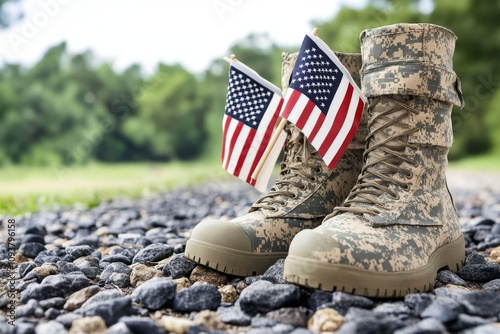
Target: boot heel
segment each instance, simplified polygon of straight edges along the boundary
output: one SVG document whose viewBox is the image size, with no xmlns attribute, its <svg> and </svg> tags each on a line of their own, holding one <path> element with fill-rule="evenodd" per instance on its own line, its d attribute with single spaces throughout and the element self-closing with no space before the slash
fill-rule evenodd
<svg viewBox="0 0 500 334">
<path fill-rule="evenodd" d="M 439 266 L 438 271 L 442 269 L 448 269 L 451 271 L 456 272 L 462 268 L 465 262 L 465 244 L 464 240 L 463 235 L 456 240 L 449 244 L 444 246 L 439 250 L 440 254 L 437 255 Z"/>
</svg>

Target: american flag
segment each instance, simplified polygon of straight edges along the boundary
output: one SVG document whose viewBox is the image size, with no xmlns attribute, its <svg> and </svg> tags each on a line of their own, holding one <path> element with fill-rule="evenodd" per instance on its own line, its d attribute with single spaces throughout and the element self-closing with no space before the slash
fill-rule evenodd
<svg viewBox="0 0 500 334">
<path fill-rule="evenodd" d="M 237 60 L 232 60 L 230 68 L 225 110 L 223 120 L 222 167 L 231 174 L 252 185 L 261 192 L 265 192 L 274 165 L 282 148 L 286 135 L 282 133 L 255 181 L 251 177 L 256 168 L 273 134 L 283 102 L 281 91 L 275 86 L 261 77 L 254 71 Z"/>
<path fill-rule="evenodd" d="M 322 40 L 311 34 L 307 34 L 304 39 L 290 80 L 290 86 L 287 92 L 281 115 L 293 123 L 301 130 L 329 167 L 333 169 L 356 132 L 366 100 L 346 69 L 340 62 L 337 57 Z"/>
</svg>

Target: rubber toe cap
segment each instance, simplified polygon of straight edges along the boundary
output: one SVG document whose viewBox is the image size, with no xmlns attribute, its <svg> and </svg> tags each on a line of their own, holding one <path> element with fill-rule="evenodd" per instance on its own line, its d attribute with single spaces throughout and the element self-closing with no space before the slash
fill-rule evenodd
<svg viewBox="0 0 500 334">
<path fill-rule="evenodd" d="M 253 249 L 250 238 L 244 229 L 238 224 L 230 221 L 210 220 L 204 220 L 197 225 L 192 231 L 190 239 L 199 242 L 218 246 L 247 252 L 251 252 Z"/>
<path fill-rule="evenodd" d="M 326 263 L 339 263 L 341 254 L 337 240 L 328 235 L 312 230 L 305 230 L 298 233 L 293 240 L 289 249 L 289 256 L 319 260 Z"/>
</svg>

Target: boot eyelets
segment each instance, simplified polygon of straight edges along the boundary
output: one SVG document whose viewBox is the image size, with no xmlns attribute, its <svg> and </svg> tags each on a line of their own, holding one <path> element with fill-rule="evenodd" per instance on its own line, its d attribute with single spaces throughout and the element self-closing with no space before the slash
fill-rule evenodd
<svg viewBox="0 0 500 334">
<path fill-rule="evenodd" d="M 406 173 L 406 178 L 409 179 L 413 178 L 414 175 L 412 171 L 408 171 L 408 173 Z"/>
<path fill-rule="evenodd" d="M 390 196 L 395 200 L 399 200 L 400 199 L 400 195 L 398 194 L 391 194 Z"/>
<path fill-rule="evenodd" d="M 402 187 L 402 189 L 406 191 L 410 189 L 410 184 L 406 183 L 408 184 L 404 184 Z"/>
</svg>

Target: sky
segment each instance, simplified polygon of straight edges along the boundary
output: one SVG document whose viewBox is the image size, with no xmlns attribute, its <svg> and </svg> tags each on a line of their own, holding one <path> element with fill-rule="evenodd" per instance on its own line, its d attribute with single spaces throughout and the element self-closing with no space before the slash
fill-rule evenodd
<svg viewBox="0 0 500 334">
<path fill-rule="evenodd" d="M 267 33 L 273 41 L 282 46 L 300 45 L 305 33 L 312 31 L 314 21 L 323 21 L 333 18 L 343 4 L 359 7 L 365 4 L 365 0 L 174 0 L 22 0 L 21 5 L 25 17 L 0 33 L 0 65 L 7 63 L 19 63 L 29 66 L 37 61 L 50 46 L 66 41 L 70 52 L 75 53 L 91 49 L 101 60 L 112 62 L 115 68 L 122 69 L 133 63 L 139 63 L 147 73 L 154 73 L 159 62 L 170 64 L 179 63 L 191 71 L 200 74 L 214 59 L 226 56 L 230 46 L 252 33 Z"/>
</svg>

